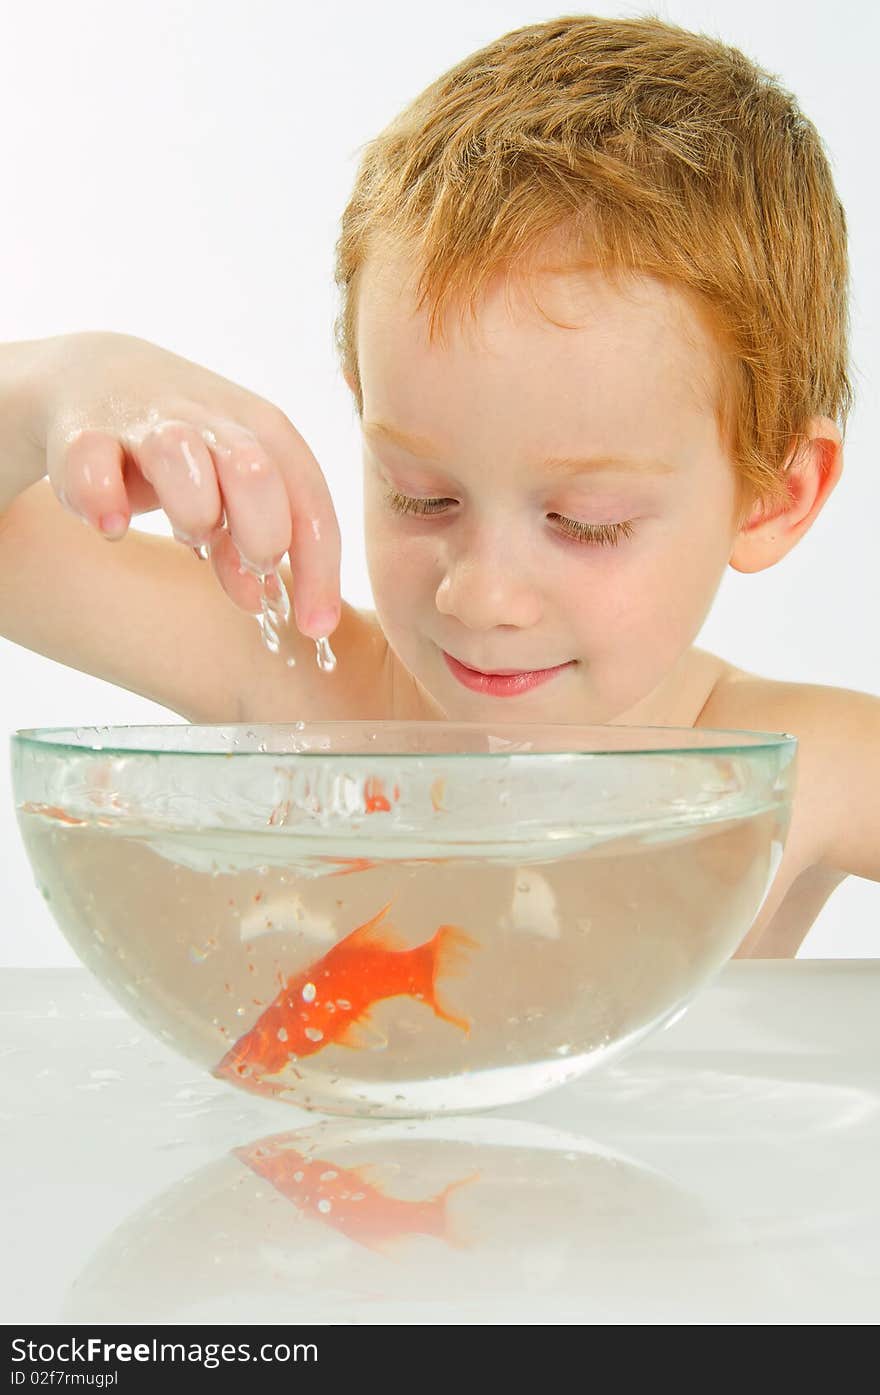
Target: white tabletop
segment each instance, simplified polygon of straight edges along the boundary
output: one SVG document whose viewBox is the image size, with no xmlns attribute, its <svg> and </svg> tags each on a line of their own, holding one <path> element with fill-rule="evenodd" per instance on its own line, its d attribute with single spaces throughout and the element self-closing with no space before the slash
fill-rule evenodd
<svg viewBox="0 0 880 1395">
<path fill-rule="evenodd" d="M 0 1309 L 5 1323 L 619 1323 L 876 1323 L 880 1315 L 880 1012 L 880 960 L 731 961 L 679 1021 L 616 1062 L 537 1100 L 496 1111 L 432 1120 L 335 1119 L 247 1095 L 210 1077 L 148 1035 L 81 969 L 0 969 L 2 1234 L 15 1263 L 0 1265 Z M 306 1170 L 287 1196 L 230 1151 L 290 1131 Z M 337 1201 L 350 1170 L 363 1208 Z"/>
</svg>

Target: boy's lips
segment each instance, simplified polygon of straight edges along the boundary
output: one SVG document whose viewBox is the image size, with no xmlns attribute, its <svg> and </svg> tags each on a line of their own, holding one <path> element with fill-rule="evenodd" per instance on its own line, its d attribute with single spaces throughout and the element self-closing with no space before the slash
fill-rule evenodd
<svg viewBox="0 0 880 1395">
<path fill-rule="evenodd" d="M 475 669 L 441 650 L 447 666 L 458 681 L 472 690 L 497 696 L 515 695 L 549 680 L 575 662 L 573 660 L 548 668 L 533 670 L 498 669 L 491 671 Z"/>
</svg>

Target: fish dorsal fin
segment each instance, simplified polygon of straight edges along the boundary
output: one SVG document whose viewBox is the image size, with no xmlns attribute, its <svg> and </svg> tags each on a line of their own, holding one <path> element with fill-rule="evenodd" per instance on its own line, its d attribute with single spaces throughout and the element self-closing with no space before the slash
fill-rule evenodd
<svg viewBox="0 0 880 1395">
<path fill-rule="evenodd" d="M 381 923 L 393 903 L 393 897 L 376 915 L 358 927 L 336 946 L 337 950 L 343 946 L 347 949 L 375 948 L 396 951 L 407 948 L 405 940 L 390 925 L 386 926 Z"/>
</svg>

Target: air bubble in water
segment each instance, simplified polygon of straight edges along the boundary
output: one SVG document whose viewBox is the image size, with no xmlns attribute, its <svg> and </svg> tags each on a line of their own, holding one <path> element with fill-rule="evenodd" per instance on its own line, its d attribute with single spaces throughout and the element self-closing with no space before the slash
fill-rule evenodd
<svg viewBox="0 0 880 1395">
<path fill-rule="evenodd" d="M 305 1030 L 305 1034 L 308 1039 L 314 1042 L 322 1042 L 324 1034 L 321 1030 L 311 1027 L 307 1027 Z"/>
</svg>

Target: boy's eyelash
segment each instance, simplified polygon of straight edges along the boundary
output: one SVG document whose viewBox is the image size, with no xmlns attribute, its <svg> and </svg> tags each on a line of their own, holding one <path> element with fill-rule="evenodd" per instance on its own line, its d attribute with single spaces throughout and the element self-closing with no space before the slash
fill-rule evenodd
<svg viewBox="0 0 880 1395">
<path fill-rule="evenodd" d="M 628 521 L 611 524 L 587 524 L 555 515 L 563 526 L 563 531 L 578 540 L 602 546 L 618 544 L 621 538 L 631 536 L 633 531 L 632 523 Z M 447 501 L 443 498 L 431 499 L 423 499 L 406 496 L 389 487 L 386 491 L 387 502 L 396 512 L 428 515 L 438 513 Z"/>
</svg>

